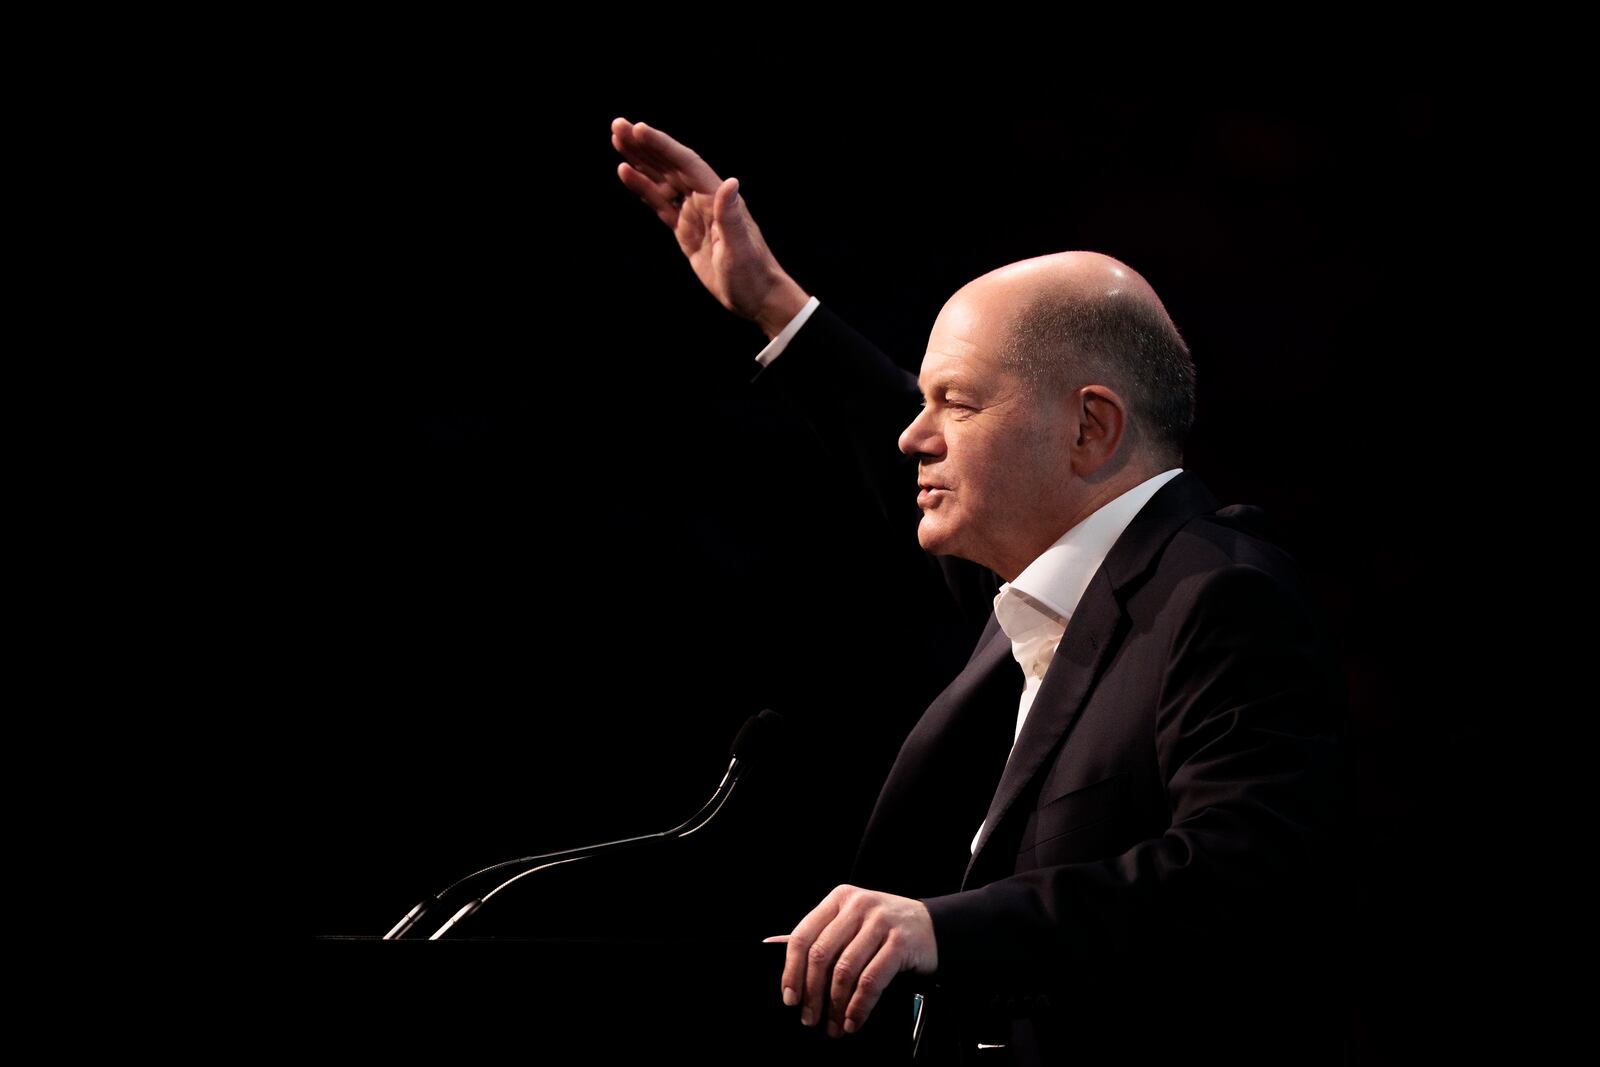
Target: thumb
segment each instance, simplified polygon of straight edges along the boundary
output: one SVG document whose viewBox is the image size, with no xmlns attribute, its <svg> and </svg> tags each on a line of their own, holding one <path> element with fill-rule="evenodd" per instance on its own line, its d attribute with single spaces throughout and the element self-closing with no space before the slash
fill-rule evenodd
<svg viewBox="0 0 1600 1067">
<path fill-rule="evenodd" d="M 737 178 L 730 177 L 723 182 L 714 195 L 713 206 L 713 217 L 716 224 L 730 237 L 736 232 L 741 236 L 747 235 L 749 217 L 745 210 L 744 202 L 739 194 L 739 183 Z"/>
</svg>

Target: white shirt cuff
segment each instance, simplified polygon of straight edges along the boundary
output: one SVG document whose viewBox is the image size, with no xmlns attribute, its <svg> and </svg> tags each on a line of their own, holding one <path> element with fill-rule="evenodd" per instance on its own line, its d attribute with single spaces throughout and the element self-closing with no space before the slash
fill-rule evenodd
<svg viewBox="0 0 1600 1067">
<path fill-rule="evenodd" d="M 811 315 L 821 301 L 813 295 L 805 305 L 785 327 L 755 358 L 764 367 L 769 365 L 785 348 L 794 335 Z"/>
</svg>

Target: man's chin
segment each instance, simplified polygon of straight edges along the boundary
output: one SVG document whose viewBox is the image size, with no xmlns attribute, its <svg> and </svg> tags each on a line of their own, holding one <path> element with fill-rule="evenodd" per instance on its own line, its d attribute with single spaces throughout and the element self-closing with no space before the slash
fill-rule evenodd
<svg viewBox="0 0 1600 1067">
<path fill-rule="evenodd" d="M 918 528 L 917 533 L 919 543 L 924 550 L 934 555 L 946 555 L 951 554 L 950 539 L 935 527 L 931 529 L 928 519 L 925 515 Z"/>
</svg>

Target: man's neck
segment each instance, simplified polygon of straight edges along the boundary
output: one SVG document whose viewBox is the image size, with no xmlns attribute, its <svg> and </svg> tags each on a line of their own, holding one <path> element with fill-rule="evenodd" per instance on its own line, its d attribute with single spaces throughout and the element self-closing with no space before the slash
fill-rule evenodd
<svg viewBox="0 0 1600 1067">
<path fill-rule="evenodd" d="M 1067 533 L 1107 504 L 1154 477 L 1181 464 L 1173 464 L 1158 468 L 1146 465 L 1131 473 L 1126 469 L 1113 478 L 1088 488 L 1080 503 L 1068 513 L 1068 518 L 1059 524 L 1053 524 L 1054 534 L 1039 543 L 1030 546 L 1018 555 L 1026 558 L 1013 560 L 1003 569 L 999 567 L 993 568 L 1007 582 L 1012 582 L 1035 560 Z"/>
</svg>

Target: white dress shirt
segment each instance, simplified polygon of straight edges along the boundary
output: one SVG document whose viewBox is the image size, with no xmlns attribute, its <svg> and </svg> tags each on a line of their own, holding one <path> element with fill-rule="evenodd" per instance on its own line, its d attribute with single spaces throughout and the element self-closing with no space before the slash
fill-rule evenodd
<svg viewBox="0 0 1600 1067">
<path fill-rule="evenodd" d="M 1181 472 L 1181 468 L 1173 468 L 1152 477 L 1111 500 L 1071 528 L 1024 569 L 1014 581 L 1002 584 L 993 601 L 998 623 L 1012 643 L 1013 656 L 1023 671 L 1024 681 L 1013 738 L 1014 745 L 1068 623 L 1090 581 L 1128 525 L 1160 487 Z M 984 827 L 981 823 L 969 849 L 974 852 Z"/>
<path fill-rule="evenodd" d="M 1014 746 L 1065 630 L 1087 586 L 1126 527 L 1160 487 L 1182 471 L 1174 467 L 1143 482 L 1105 504 L 1070 529 L 1025 568 L 1014 581 L 1003 584 L 994 598 L 994 612 L 1005 635 L 1012 640 L 1013 655 L 1025 678 L 1013 736 Z M 764 366 L 771 364 L 820 303 L 814 295 L 788 325 L 755 357 Z M 975 852 L 983 827 L 981 823 L 969 849 Z"/>
</svg>

